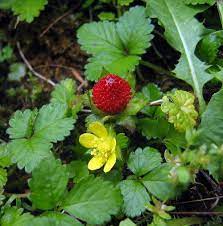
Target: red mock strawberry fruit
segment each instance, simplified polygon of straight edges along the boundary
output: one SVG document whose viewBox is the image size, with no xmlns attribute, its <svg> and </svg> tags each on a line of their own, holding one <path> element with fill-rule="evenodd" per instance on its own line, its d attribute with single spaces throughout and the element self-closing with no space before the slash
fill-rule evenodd
<svg viewBox="0 0 223 226">
<path fill-rule="evenodd" d="M 124 110 L 128 103 L 131 98 L 131 88 L 127 81 L 126 81 L 118 76 L 113 74 L 109 74 L 102 78 L 94 85 L 93 90 L 93 101 L 97 108 L 106 113 L 111 114 L 116 114 Z"/>
</svg>

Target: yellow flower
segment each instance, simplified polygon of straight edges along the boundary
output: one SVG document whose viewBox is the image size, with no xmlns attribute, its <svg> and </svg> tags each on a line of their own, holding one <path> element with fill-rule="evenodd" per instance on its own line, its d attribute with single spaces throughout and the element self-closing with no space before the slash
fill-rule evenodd
<svg viewBox="0 0 223 226">
<path fill-rule="evenodd" d="M 92 170 L 96 170 L 104 166 L 104 171 L 105 173 L 110 171 L 115 164 L 116 160 L 116 139 L 110 134 L 109 134 L 107 130 L 103 124 L 99 122 L 94 122 L 89 124 L 88 129 L 90 133 L 86 133 L 82 134 L 79 138 L 79 141 L 81 145 L 87 148 L 91 148 L 92 149 L 91 154 L 94 157 L 89 161 L 88 165 L 88 169 Z"/>
</svg>

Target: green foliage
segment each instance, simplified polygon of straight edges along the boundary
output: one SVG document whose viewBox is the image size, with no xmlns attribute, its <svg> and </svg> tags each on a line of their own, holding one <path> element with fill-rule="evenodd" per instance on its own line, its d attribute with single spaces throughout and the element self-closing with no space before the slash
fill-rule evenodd
<svg viewBox="0 0 223 226">
<path fill-rule="evenodd" d="M 206 62 L 209 64 L 214 64 L 218 57 L 218 52 L 219 48 L 223 43 L 223 31 L 221 30 L 219 31 L 215 31 L 203 37 L 201 41 L 199 42 L 197 47 L 196 50 L 197 50 L 196 52 L 199 57 L 201 60 Z"/>
<path fill-rule="evenodd" d="M 86 75 L 88 80 L 95 81 L 99 79 L 102 75 L 104 70 L 105 70 L 111 73 L 116 73 L 122 76 L 126 76 L 128 72 L 132 72 L 138 64 L 140 59 L 141 54 L 145 53 L 145 49 L 150 46 L 149 41 L 154 37 L 150 34 L 154 27 L 149 22 L 145 14 L 145 9 L 142 7 L 133 7 L 119 19 L 118 23 L 109 22 L 105 21 L 103 22 L 84 24 L 78 31 L 78 40 L 84 50 L 89 54 L 94 55 L 89 60 L 89 62 L 86 66 Z"/>
<path fill-rule="evenodd" d="M 160 153 L 156 149 L 149 147 L 147 147 L 143 149 L 139 148 L 135 150 L 137 151 L 131 153 L 128 160 L 128 167 L 135 175 L 140 176 L 144 175 L 150 171 L 151 170 L 159 166 L 160 165 L 162 160 L 161 157 Z"/>
<path fill-rule="evenodd" d="M 120 184 L 121 193 L 122 193 L 124 201 L 123 209 L 125 214 L 130 217 L 133 217 L 141 215 L 141 213 L 145 211 L 145 205 L 150 201 L 150 197 L 145 188 L 140 182 L 132 180 L 123 180 Z"/>
<path fill-rule="evenodd" d="M 222 114 L 223 108 L 222 104 L 223 94 L 223 90 L 220 90 L 218 93 L 214 94 L 201 118 L 201 122 L 199 128 L 201 131 L 199 143 L 214 143 L 218 145 L 222 145 L 223 127 L 223 118 Z"/>
<path fill-rule="evenodd" d="M 191 7 L 184 4 L 182 0 L 149 0 L 147 3 L 147 11 L 150 16 L 158 18 L 161 25 L 166 29 L 164 34 L 166 39 L 170 45 L 181 53 L 181 56 L 177 65 L 174 71 L 176 77 L 183 80 L 192 86 L 199 101 L 201 110 L 202 112 L 204 109 L 204 104 L 202 90 L 205 83 L 211 79 L 211 76 L 206 72 L 207 66 L 196 57 L 194 53 L 197 44 L 205 30 L 204 26 L 193 17 L 198 13 L 201 12 L 206 8 L 202 7 Z"/>
<path fill-rule="evenodd" d="M 103 21 L 104 20 L 106 20 L 111 21 L 115 19 L 115 14 L 111 12 L 103 12 L 98 15 L 99 19 Z"/>
<path fill-rule="evenodd" d="M 176 195 L 175 185 L 173 184 L 169 175 L 172 168 L 172 166 L 168 164 L 162 164 L 162 165 L 156 168 L 152 171 L 145 175 L 142 180 L 144 185 L 151 194 L 158 198 L 162 200 L 166 200 L 172 198 Z"/>
<path fill-rule="evenodd" d="M 122 6 L 127 6 L 135 0 L 118 0 L 118 4 Z"/>
<path fill-rule="evenodd" d="M 136 226 L 136 224 L 132 222 L 129 218 L 126 219 L 120 222 L 119 226 Z"/>
<path fill-rule="evenodd" d="M 26 68 L 24 64 L 22 63 L 13 63 L 15 64 L 11 64 L 10 67 L 10 73 L 8 75 L 9 80 L 12 81 L 20 81 L 26 74 Z"/>
<path fill-rule="evenodd" d="M 45 210 L 52 209 L 58 205 L 58 203 L 64 195 L 68 181 L 68 173 L 65 166 L 63 166 L 59 160 L 56 160 L 52 158 L 48 158 L 50 159 L 45 159 L 33 170 L 32 174 L 32 178 L 29 182 L 29 185 L 31 192 L 30 198 L 34 206 L 39 209 Z"/>
<path fill-rule="evenodd" d="M 198 114 L 196 110 L 195 109 L 194 102 L 195 98 L 194 98 L 193 94 L 190 93 L 185 91 L 179 90 L 175 91 L 175 93 L 171 94 L 168 95 L 163 97 L 163 102 L 161 106 L 161 110 L 165 113 L 168 114 L 168 122 L 173 123 L 176 129 L 182 132 L 192 128 L 196 125 L 196 120 L 198 116 Z"/>
<path fill-rule="evenodd" d="M 187 4 L 197 5 L 198 4 L 207 4 L 211 5 L 215 3 L 217 1 L 213 0 L 185 0 L 183 1 Z"/>
<path fill-rule="evenodd" d="M 2 0 L 2 1 L 0 4 L 0 8 L 7 9 L 11 9 L 15 15 L 17 15 L 21 21 L 25 21 L 29 23 L 31 23 L 34 19 L 34 18 L 39 16 L 41 10 L 43 10 L 48 1 L 46 0 L 37 0 L 39 1 L 33 0 L 25 0 L 21 2 L 20 0 L 9 0 L 11 1 L 6 0 Z"/>
<path fill-rule="evenodd" d="M 8 146 L 9 151 L 12 157 L 12 161 L 17 164 L 20 169 L 24 167 L 27 172 L 31 172 L 43 159 L 51 155 L 50 149 L 52 148 L 52 142 L 62 141 L 65 137 L 69 135 L 71 130 L 73 129 L 74 119 L 66 117 L 66 111 L 67 109 L 65 105 L 57 104 L 50 104 L 42 107 L 39 111 L 35 110 L 34 111 L 28 110 L 23 112 L 17 111 L 11 119 L 9 123 L 11 127 L 7 131 L 11 139 L 13 139 Z"/>
<path fill-rule="evenodd" d="M 12 208 L 6 208 L 4 212 L 4 214 L 0 221 L 2 226 L 26 226 L 30 225 L 30 222 L 32 222 L 33 218 L 29 213 L 23 213 L 23 209 L 17 209 L 14 207 L 10 207 Z"/>
<path fill-rule="evenodd" d="M 120 191 L 116 188 L 109 182 L 104 181 L 100 178 L 91 176 L 80 181 L 68 194 L 64 200 L 62 204 L 62 208 L 69 213 L 80 219 L 85 221 L 91 224 L 102 224 L 102 223 L 110 220 L 112 218 L 109 216 L 117 214 L 120 208 L 122 201 Z"/>
<path fill-rule="evenodd" d="M 0 169 L 0 188 L 1 190 L 6 183 L 7 181 L 7 171 L 5 169 L 1 168 Z"/>
<path fill-rule="evenodd" d="M 4 61 L 9 59 L 11 58 L 13 53 L 13 49 L 8 45 L 7 45 L 1 49 L 0 52 L 0 63 L 4 62 Z M 1 2 L 0 4 L 0 9 L 1 7 Z"/>
<path fill-rule="evenodd" d="M 67 164 L 67 168 L 69 173 L 69 177 L 72 178 L 75 183 L 79 183 L 80 181 L 86 177 L 88 177 L 89 173 L 86 162 L 81 161 L 77 160 L 76 161 L 72 161 L 68 166 Z"/>
</svg>

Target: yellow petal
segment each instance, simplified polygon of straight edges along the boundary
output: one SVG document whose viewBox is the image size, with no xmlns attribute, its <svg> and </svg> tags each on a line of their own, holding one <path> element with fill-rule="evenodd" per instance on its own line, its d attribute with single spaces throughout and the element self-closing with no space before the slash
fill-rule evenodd
<svg viewBox="0 0 223 226">
<path fill-rule="evenodd" d="M 108 159 L 105 165 L 104 170 L 105 173 L 109 172 L 115 164 L 116 162 L 116 156 L 115 152 L 113 152 Z"/>
<path fill-rule="evenodd" d="M 102 137 L 106 137 L 108 135 L 107 130 L 103 124 L 97 121 L 96 122 L 90 123 L 88 129 L 89 131 L 93 133 L 97 136 L 101 138 Z"/>
<path fill-rule="evenodd" d="M 94 148 L 96 145 L 98 138 L 94 135 L 89 133 L 85 133 L 81 135 L 80 134 L 79 140 L 80 144 L 85 147 L 88 148 Z"/>
<path fill-rule="evenodd" d="M 89 161 L 88 165 L 88 169 L 91 170 L 96 170 L 100 168 L 104 165 L 105 161 L 105 159 L 99 156 L 95 156 Z"/>
</svg>

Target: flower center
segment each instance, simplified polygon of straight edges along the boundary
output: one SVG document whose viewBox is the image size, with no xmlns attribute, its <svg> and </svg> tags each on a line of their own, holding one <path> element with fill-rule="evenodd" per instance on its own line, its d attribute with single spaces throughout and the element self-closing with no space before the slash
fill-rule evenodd
<svg viewBox="0 0 223 226">
<path fill-rule="evenodd" d="M 108 159 L 108 158 L 111 154 L 113 148 L 112 145 L 112 140 L 113 138 L 108 136 L 108 137 L 99 138 L 95 147 L 91 153 L 93 155 L 97 155 L 102 157 Z"/>
</svg>

